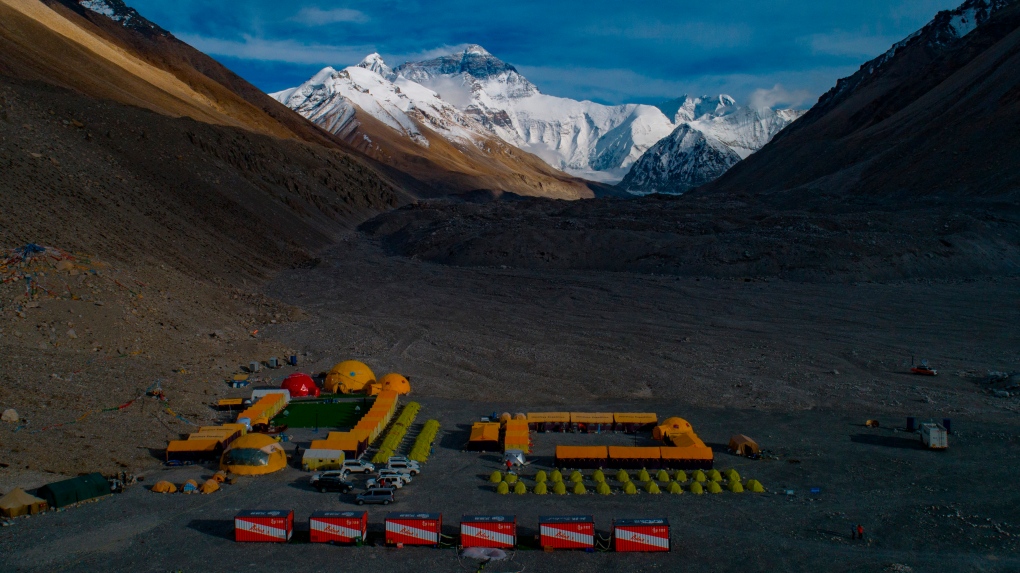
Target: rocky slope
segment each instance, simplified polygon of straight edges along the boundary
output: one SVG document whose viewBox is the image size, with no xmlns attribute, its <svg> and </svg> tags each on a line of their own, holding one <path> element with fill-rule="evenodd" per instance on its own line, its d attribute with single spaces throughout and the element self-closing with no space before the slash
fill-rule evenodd
<svg viewBox="0 0 1020 573">
<path fill-rule="evenodd" d="M 208 402 L 227 390 L 221 380 L 247 361 L 294 350 L 259 337 L 260 324 L 298 319 L 296 311 L 257 294 L 258 284 L 285 267 L 316 264 L 317 252 L 341 240 L 360 222 L 409 199 L 363 160 L 342 150 L 346 145 L 215 65 L 113 0 L 45 4 L 32 0 L 0 0 L 0 354 L 12 363 L 0 373 L 0 408 L 14 408 L 22 418 L 20 432 L 6 425 L 0 443 L 3 489 L 19 483 L 23 472 L 35 472 L 36 485 L 84 471 L 140 470 L 159 463 L 158 450 L 193 426 L 213 420 Z M 12 255 L 30 243 L 46 246 L 65 257 L 23 265 Z M 160 379 L 172 401 L 139 400 L 141 392 Z M 132 402 L 124 410 L 102 410 Z"/>
</svg>

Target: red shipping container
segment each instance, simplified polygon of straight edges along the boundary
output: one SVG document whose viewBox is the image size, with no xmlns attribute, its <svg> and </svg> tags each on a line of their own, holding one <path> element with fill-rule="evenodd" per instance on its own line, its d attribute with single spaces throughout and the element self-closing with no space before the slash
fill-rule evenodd
<svg viewBox="0 0 1020 573">
<path fill-rule="evenodd" d="M 473 547 L 508 548 L 513 549 L 516 545 L 516 516 L 463 516 L 461 520 L 461 545 L 466 548 Z"/>
<path fill-rule="evenodd" d="M 540 526 L 540 544 L 543 548 L 572 549 L 594 549 L 594 521 L 592 516 L 587 516 L 543 516 L 539 518 Z"/>
<path fill-rule="evenodd" d="M 442 515 L 437 513 L 390 513 L 385 517 L 386 544 L 423 545 L 438 545 L 442 526 Z"/>
<path fill-rule="evenodd" d="M 367 535 L 368 513 L 364 511 L 317 511 L 312 514 L 309 519 L 310 541 L 314 543 L 354 543 L 359 536 L 363 541 Z"/>
<path fill-rule="evenodd" d="M 613 532 L 615 551 L 620 552 L 641 552 L 670 551 L 670 527 L 667 519 L 627 519 L 625 520 L 614 520 Z"/>
<path fill-rule="evenodd" d="M 292 537 L 294 526 L 294 512 L 290 510 L 245 510 L 235 515 L 235 541 L 244 542 L 279 542 L 286 543 Z"/>
</svg>

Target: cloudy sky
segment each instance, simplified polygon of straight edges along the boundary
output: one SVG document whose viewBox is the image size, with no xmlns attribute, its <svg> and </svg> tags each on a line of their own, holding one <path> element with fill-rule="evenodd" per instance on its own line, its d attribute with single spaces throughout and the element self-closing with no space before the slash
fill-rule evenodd
<svg viewBox="0 0 1020 573">
<path fill-rule="evenodd" d="M 686 94 L 728 93 L 743 102 L 809 106 L 839 79 L 925 24 L 937 11 L 956 7 L 962 0 L 803 0 L 656 1 L 580 0 L 493 2 L 454 0 L 355 0 L 339 2 L 320 0 L 222 0 L 218 2 L 192 0 L 127 0 L 145 16 L 214 57 L 268 93 L 299 84 L 326 65 L 341 67 L 358 63 L 367 53 L 380 52 L 391 65 L 453 51 L 474 42 L 516 67 L 545 93 L 606 103 L 654 103 Z"/>
</svg>

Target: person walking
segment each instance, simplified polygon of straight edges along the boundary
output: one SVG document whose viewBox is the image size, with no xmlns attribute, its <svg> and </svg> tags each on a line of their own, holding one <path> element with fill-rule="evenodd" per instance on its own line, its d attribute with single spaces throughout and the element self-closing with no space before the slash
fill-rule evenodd
<svg viewBox="0 0 1020 573">
<path fill-rule="evenodd" d="M 857 526 L 857 531 L 858 539 L 860 540 L 864 540 L 864 530 L 863 525 L 859 524 Z"/>
<path fill-rule="evenodd" d="M 856 540 L 857 529 L 857 525 L 851 525 L 851 540 Z"/>
</svg>

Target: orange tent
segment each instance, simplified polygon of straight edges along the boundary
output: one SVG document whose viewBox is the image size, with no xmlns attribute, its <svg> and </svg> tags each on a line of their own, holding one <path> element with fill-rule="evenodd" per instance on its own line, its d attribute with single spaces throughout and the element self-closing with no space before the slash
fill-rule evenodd
<svg viewBox="0 0 1020 573">
<path fill-rule="evenodd" d="M 651 469 L 659 467 L 660 463 L 661 455 L 659 447 L 635 447 L 611 446 L 608 448 L 609 460 L 609 466 L 617 468 L 646 468 Z"/>
</svg>

